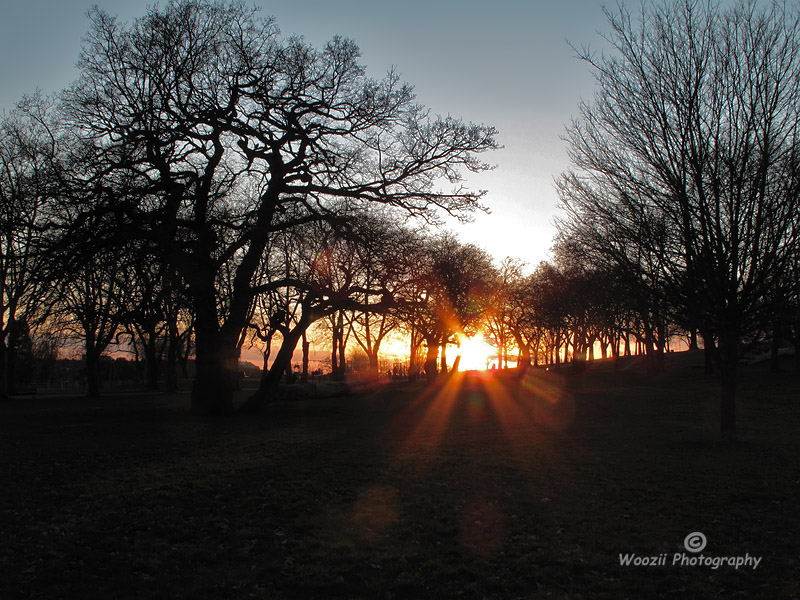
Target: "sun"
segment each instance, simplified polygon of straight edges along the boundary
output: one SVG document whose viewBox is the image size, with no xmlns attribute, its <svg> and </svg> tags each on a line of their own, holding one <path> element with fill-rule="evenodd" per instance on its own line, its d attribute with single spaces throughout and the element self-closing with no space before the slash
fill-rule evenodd
<svg viewBox="0 0 800 600">
<path fill-rule="evenodd" d="M 496 351 L 491 345 L 490 346 L 480 334 L 472 337 L 461 336 L 461 341 L 458 353 L 461 357 L 459 365 L 459 370 L 463 371 L 474 370 L 486 370 L 497 360 Z"/>
</svg>

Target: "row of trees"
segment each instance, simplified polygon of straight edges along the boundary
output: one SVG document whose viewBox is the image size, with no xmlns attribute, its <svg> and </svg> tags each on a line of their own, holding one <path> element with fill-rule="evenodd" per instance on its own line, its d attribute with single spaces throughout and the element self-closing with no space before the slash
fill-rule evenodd
<svg viewBox="0 0 800 600">
<path fill-rule="evenodd" d="M 447 350 L 464 336 L 484 331 L 497 343 L 505 366 L 512 360 L 558 363 L 569 355 L 584 353 L 601 339 L 603 354 L 620 350 L 621 330 L 602 329 L 590 334 L 576 324 L 585 322 L 586 301 L 598 302 L 592 283 L 543 262 L 532 275 L 525 275 L 523 263 L 509 259 L 497 266 L 485 251 L 446 234 L 432 232 L 426 224 L 381 204 L 342 208 L 334 214 L 271 231 L 251 284 L 255 292 L 233 350 L 236 360 L 245 344 L 264 349 L 264 384 L 247 408 L 259 409 L 290 366 L 293 353 L 301 340 L 308 356 L 307 332 L 312 325 L 325 324 L 331 338 L 333 376 L 343 376 L 346 341 L 363 349 L 372 371 L 377 374 L 379 349 L 391 332 L 403 331 L 410 339 L 411 372 L 424 372 L 430 379 L 448 368 Z M 73 199 L 69 169 L 75 163 L 60 164 L 68 154 L 57 153 L 60 109 L 40 96 L 26 101 L 2 123 L 3 194 L 9 232 L 4 245 L 4 350 L 20 350 L 12 330 L 21 326 L 38 330 L 37 340 L 51 341 L 55 338 L 82 339 L 90 395 L 99 393 L 100 359 L 110 346 L 130 348 L 145 364 L 148 387 L 156 388 L 162 376 L 171 390 L 194 350 L 196 310 L 184 279 L 170 262 L 157 255 L 157 248 L 130 234 L 131 225 L 112 222 L 106 207 Z M 222 265 L 214 290 L 219 312 L 226 316 L 234 293 L 239 257 L 233 256 Z M 4 361 L 4 391 L 14 391 L 13 356 Z M 637 331 L 625 329 L 626 340 Z"/>
<path fill-rule="evenodd" d="M 529 274 L 521 262 L 510 258 L 497 265 L 484 250 L 428 228 L 440 211 L 463 218 L 480 207 L 481 194 L 462 187 L 462 173 L 489 168 L 477 156 L 497 146 L 493 128 L 435 116 L 414 102 L 413 91 L 391 72 L 381 80 L 367 78 L 352 41 L 336 38 L 319 50 L 296 38 L 282 39 L 274 23 L 237 2 L 175 0 L 126 25 L 95 9 L 80 60 L 81 77 L 56 99 L 30 97 L 4 119 L 0 132 L 2 322 L 0 326 L 0 392 L 13 388 L 13 351 L 22 330 L 51 331 L 83 341 L 90 394 L 98 394 L 97 364 L 111 344 L 126 344 L 145 360 L 151 387 L 163 376 L 173 388 L 179 366 L 196 357 L 192 407 L 206 413 L 230 413 L 240 353 L 246 343 L 264 350 L 264 379 L 244 410 L 260 410 L 284 374 L 298 345 L 307 352 L 309 326 L 324 323 L 330 332 L 333 376 L 342 376 L 347 343 L 359 345 L 376 372 L 381 345 L 392 330 L 406 332 L 412 366 L 431 377 L 448 368 L 447 348 L 482 330 L 495 343 L 502 364 L 551 363 L 642 351 L 658 366 L 672 336 L 685 332 L 695 345 L 699 333 L 722 375 L 722 432 L 733 437 L 736 366 L 747 347 L 770 333 L 797 341 L 798 289 L 798 22 L 777 6 L 763 10 L 750 2 L 729 10 L 690 0 L 644 9 L 638 22 L 623 8 L 608 14 L 614 55 L 581 54 L 596 72 L 598 91 L 566 132 L 574 168 L 557 181 L 564 212 L 554 250 L 554 264 L 542 263 Z"/>
<path fill-rule="evenodd" d="M 86 341 L 87 365 L 94 363 L 126 321 L 145 353 L 158 352 L 158 340 L 167 338 L 167 351 L 177 355 L 190 318 L 197 371 L 191 402 L 199 411 L 230 413 L 239 352 L 258 303 L 267 302 L 267 329 L 283 332 L 282 359 L 306 324 L 328 315 L 336 304 L 358 304 L 358 295 L 386 296 L 389 292 L 344 281 L 338 290 L 324 290 L 298 272 L 306 266 L 281 260 L 297 241 L 312 236 L 321 246 L 330 232 L 346 232 L 352 217 L 379 203 L 423 218 L 435 207 L 462 216 L 479 207 L 480 194 L 461 187 L 462 170 L 480 171 L 488 167 L 475 156 L 496 146 L 493 128 L 434 116 L 414 101 L 412 89 L 391 72 L 381 81 L 366 77 L 354 43 L 337 37 L 319 51 L 298 38 L 281 39 L 275 24 L 237 2 L 178 0 L 127 25 L 95 8 L 79 63 L 81 76 L 52 106 L 37 98 L 26 103 L 4 124 L 4 138 L 11 136 L 3 181 L 4 229 L 3 338 L 15 322 L 53 319 L 52 307 L 63 308 Z M 278 306 L 280 295 L 297 302 L 294 314 Z M 442 179 L 454 186 L 449 191 L 438 187 Z"/>
<path fill-rule="evenodd" d="M 497 266 L 486 252 L 449 234 L 434 234 L 427 226 L 383 205 L 354 208 L 323 219 L 313 219 L 271 232 L 252 284 L 257 289 L 234 350 L 237 358 L 245 344 L 264 349 L 264 384 L 247 408 L 259 409 L 284 374 L 290 372 L 292 355 L 301 340 L 308 364 L 308 328 L 323 324 L 331 340 L 333 377 L 343 377 L 346 342 L 362 348 L 373 373 L 377 373 L 380 346 L 391 332 L 403 331 L 410 339 L 411 373 L 424 371 L 430 379 L 448 368 L 447 347 L 458 344 L 462 336 L 484 331 L 497 346 L 504 366 L 513 361 L 556 364 L 570 356 L 586 356 L 599 341 L 603 355 L 629 351 L 630 336 L 642 341 L 639 330 L 621 316 L 614 321 L 601 321 L 596 306 L 615 315 L 603 289 L 559 257 L 559 268 L 544 263 L 528 276 L 521 262 L 509 259 Z M 136 239 L 124 239 L 125 228 L 108 232 L 92 213 L 61 196 L 63 174 L 51 150 L 57 142 L 49 126 L 51 105 L 40 97 L 24 103 L 3 124 L 8 204 L 34 197 L 39 204 L 34 218 L 25 221 L 22 213 L 9 215 L 8 221 L 20 242 L 5 244 L 6 273 L 29 273 L 26 279 L 5 278 L 9 331 L 15 326 L 36 327 L 41 334 L 49 332 L 82 340 L 90 395 L 99 393 L 99 361 L 110 346 L 126 345 L 142 359 L 149 388 L 157 388 L 160 375 L 165 377 L 168 390 L 175 387 L 178 369 L 184 372 L 194 343 L 195 311 L 184 281 L 172 266 Z M 215 291 L 223 313 L 233 293 L 237 260 L 225 264 Z M 8 357 L 4 389 L 13 391 L 13 357 Z M 22 187 L 34 185 L 59 193 L 23 194 Z M 97 244 L 97 233 L 119 236 L 110 244 Z M 15 350 L 18 344 L 9 332 L 4 347 Z"/>
</svg>

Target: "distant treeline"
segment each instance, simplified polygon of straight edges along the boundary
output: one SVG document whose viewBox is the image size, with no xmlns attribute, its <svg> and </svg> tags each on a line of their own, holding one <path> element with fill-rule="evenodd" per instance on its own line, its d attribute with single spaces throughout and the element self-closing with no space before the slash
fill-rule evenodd
<svg viewBox="0 0 800 600">
<path fill-rule="evenodd" d="M 283 377 L 293 376 L 292 356 L 298 346 L 304 353 L 301 376 L 307 376 L 310 340 L 325 335 L 333 378 L 345 376 L 348 348 L 359 348 L 377 376 L 381 345 L 393 331 L 408 338 L 410 373 L 433 379 L 453 368 L 448 360 L 465 336 L 484 334 L 497 348 L 502 366 L 565 362 L 644 352 L 657 370 L 670 339 L 683 335 L 692 348 L 702 344 L 722 384 L 722 436 L 734 438 L 736 374 L 740 359 L 754 344 L 797 345 L 800 334 L 800 26 L 796 15 L 780 5 L 669 3 L 643 9 L 636 20 L 623 6 L 608 12 L 610 53 L 578 52 L 597 76 L 597 93 L 567 128 L 566 139 L 573 167 L 556 182 L 563 207 L 551 260 L 530 268 L 512 257 L 498 262 L 482 249 L 435 228 L 442 213 L 463 219 L 482 207 L 484 192 L 467 189 L 463 175 L 491 168 L 479 157 L 498 147 L 495 128 L 431 114 L 393 71 L 380 80 L 367 77 L 354 42 L 337 37 L 318 49 L 295 37 L 281 38 L 275 23 L 237 1 L 173 0 L 126 24 L 95 8 L 79 60 L 79 79 L 55 98 L 27 97 L 0 124 L 0 281 L 3 305 L 0 326 L 0 394 L 13 392 L 26 339 L 57 343 L 80 338 L 88 394 L 98 395 L 108 348 L 123 343 L 134 350 L 148 387 L 174 390 L 188 360 L 196 361 L 191 407 L 207 414 L 230 414 L 244 345 L 261 348 L 265 366 L 260 387 L 241 410 L 261 411 Z"/>
</svg>

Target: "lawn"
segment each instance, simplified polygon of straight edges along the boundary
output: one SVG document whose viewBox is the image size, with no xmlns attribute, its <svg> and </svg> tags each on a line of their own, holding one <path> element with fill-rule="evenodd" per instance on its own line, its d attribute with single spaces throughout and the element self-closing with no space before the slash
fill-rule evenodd
<svg viewBox="0 0 800 600">
<path fill-rule="evenodd" d="M 718 386 L 690 358 L 675 356 L 659 378 L 601 365 L 582 374 L 531 371 L 522 381 L 508 376 L 459 376 L 431 387 L 418 383 L 391 384 L 343 397 L 276 402 L 261 417 L 206 418 L 187 414 L 188 395 L 122 395 L 93 400 L 70 398 L 19 399 L 0 405 L 0 598 L 356 598 L 385 600 L 411 598 L 800 598 L 800 571 L 797 504 L 800 492 L 800 378 L 792 372 L 772 373 L 754 366 L 743 374 L 738 409 L 740 442 L 723 445 L 717 436 Z M 759 566 L 672 565 L 675 553 L 690 557 L 759 557 Z M 702 553 L 687 552 L 683 540 L 691 532 L 703 532 L 708 542 Z M 620 565 L 620 555 L 665 558 L 655 566 Z"/>
</svg>

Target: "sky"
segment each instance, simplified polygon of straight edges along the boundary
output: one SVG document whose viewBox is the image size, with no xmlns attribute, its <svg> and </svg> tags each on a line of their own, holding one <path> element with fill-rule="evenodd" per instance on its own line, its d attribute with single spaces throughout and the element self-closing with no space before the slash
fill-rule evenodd
<svg viewBox="0 0 800 600">
<path fill-rule="evenodd" d="M 392 66 L 415 88 L 417 100 L 430 108 L 431 112 L 495 126 L 503 149 L 481 156 L 496 167 L 493 171 L 467 177 L 471 188 L 488 190 L 483 202 L 492 213 L 475 215 L 474 222 L 464 225 L 448 220 L 447 227 L 457 232 L 463 241 L 475 243 L 489 251 L 498 261 L 507 256 L 525 260 L 531 268 L 546 258 L 555 230 L 553 225 L 558 199 L 553 182 L 569 165 L 565 142 L 561 139 L 565 126 L 576 113 L 580 100 L 592 98 L 594 83 L 587 66 L 576 58 L 570 44 L 602 48 L 600 33 L 608 30 L 601 2 L 589 0 L 327 0 L 248 0 L 266 16 L 273 16 L 284 35 L 300 34 L 317 47 L 335 35 L 349 37 L 359 45 L 369 75 L 380 79 Z M 11 109 L 22 96 L 40 89 L 46 93 L 57 93 L 77 77 L 75 66 L 89 22 L 85 14 L 93 3 L 125 22 L 143 15 L 153 0 L 0 0 L 0 111 Z"/>
</svg>

